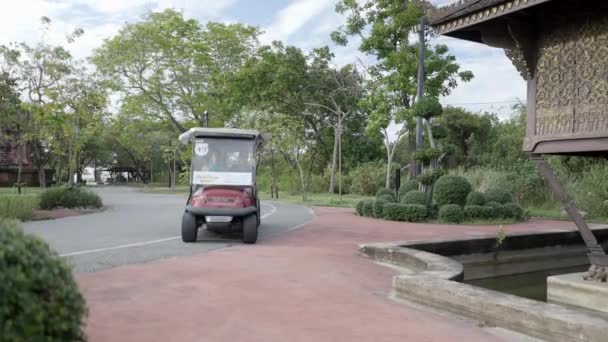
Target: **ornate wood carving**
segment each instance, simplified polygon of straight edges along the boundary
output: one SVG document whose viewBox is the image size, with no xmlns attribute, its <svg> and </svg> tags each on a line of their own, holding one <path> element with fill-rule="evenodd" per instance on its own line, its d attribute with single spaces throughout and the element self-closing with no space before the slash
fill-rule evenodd
<svg viewBox="0 0 608 342">
<path fill-rule="evenodd" d="M 591 13 L 578 12 L 575 17 L 572 13 L 560 16 L 554 15 L 547 19 L 543 26 L 543 33 L 540 38 L 538 60 L 536 70 L 537 79 L 535 136 L 533 140 L 538 141 L 563 139 L 604 137 L 608 136 L 608 17 Z M 535 146 L 526 146 L 529 151 Z"/>
</svg>

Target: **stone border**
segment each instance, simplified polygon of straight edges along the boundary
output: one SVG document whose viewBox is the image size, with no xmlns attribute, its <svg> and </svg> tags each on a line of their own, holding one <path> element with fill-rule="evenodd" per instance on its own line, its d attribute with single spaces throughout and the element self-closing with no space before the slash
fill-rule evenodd
<svg viewBox="0 0 608 342">
<path fill-rule="evenodd" d="M 392 283 L 394 297 L 407 300 L 481 321 L 485 324 L 498 326 L 539 338 L 554 341 L 604 341 L 608 330 L 608 320 L 597 316 L 577 311 L 555 304 L 550 304 L 461 283 L 463 276 L 463 266 L 455 260 L 439 255 L 410 248 L 402 247 L 400 243 L 361 244 L 360 252 L 365 256 L 377 262 L 390 265 L 400 271 L 400 275 L 394 277 Z M 411 241 L 406 243 L 412 248 L 415 244 Z M 433 243 L 433 241 L 419 241 L 425 244 Z M 436 243 L 448 242 L 444 240 Z"/>
</svg>

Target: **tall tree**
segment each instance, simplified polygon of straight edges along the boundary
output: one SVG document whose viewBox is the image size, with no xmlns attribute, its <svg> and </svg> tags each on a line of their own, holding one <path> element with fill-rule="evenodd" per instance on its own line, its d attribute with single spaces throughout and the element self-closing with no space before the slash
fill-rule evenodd
<svg viewBox="0 0 608 342">
<path fill-rule="evenodd" d="M 168 120 L 182 133 L 188 122 L 203 126 L 206 111 L 211 112 L 211 118 L 216 125 L 222 126 L 238 108 L 238 103 L 232 100 L 232 94 L 238 88 L 232 81 L 235 74 L 257 46 L 258 28 L 238 24 L 208 23 L 204 28 L 194 19 L 185 19 L 182 14 L 173 10 L 167 10 L 159 13 L 151 13 L 141 22 L 125 25 L 115 37 L 105 41 L 103 45 L 95 51 L 91 60 L 96 66 L 98 71 L 111 79 L 127 101 L 133 97 L 144 104 L 148 115 Z"/>
<path fill-rule="evenodd" d="M 382 100 L 389 110 L 406 114 L 416 100 L 418 75 L 417 74 L 419 45 L 415 42 L 410 42 L 410 36 L 421 17 L 427 15 L 423 2 L 411 0 L 339 0 L 335 11 L 346 16 L 346 24 L 331 34 L 333 40 L 339 45 L 347 45 L 351 36 L 360 37 L 361 41 L 359 48 L 362 52 L 375 57 L 377 63 L 367 69 L 376 89 L 382 89 Z M 447 95 L 457 86 L 459 81 L 469 81 L 474 76 L 468 71 L 461 71 L 453 56 L 449 55 L 447 46 L 443 45 L 430 46 L 427 38 L 425 60 L 425 96 L 436 98 Z M 427 125 L 432 125 L 428 120 Z"/>
<path fill-rule="evenodd" d="M 4 72 L 0 74 L 0 139 L 6 139 L 18 151 L 16 155 L 18 159 L 17 181 L 18 193 L 21 194 L 21 178 L 23 166 L 23 152 L 27 150 L 27 141 L 29 134 L 30 122 L 29 118 L 30 114 L 21 107 L 21 102 L 17 89 L 17 82 L 10 77 L 8 73 Z"/>
</svg>

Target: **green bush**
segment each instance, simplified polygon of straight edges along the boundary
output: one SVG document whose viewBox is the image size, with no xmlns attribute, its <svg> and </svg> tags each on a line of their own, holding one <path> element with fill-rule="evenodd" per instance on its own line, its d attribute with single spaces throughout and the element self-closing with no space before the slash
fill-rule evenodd
<svg viewBox="0 0 608 342">
<path fill-rule="evenodd" d="M 467 205 L 471 205 L 482 206 L 486 203 L 486 199 L 482 192 L 472 191 L 467 195 L 466 202 Z"/>
<path fill-rule="evenodd" d="M 456 204 L 448 204 L 440 207 L 439 213 L 439 217 L 440 221 L 450 223 L 461 223 L 464 219 L 464 215 L 463 208 Z"/>
<path fill-rule="evenodd" d="M 471 185 L 464 177 L 452 175 L 446 175 L 439 178 L 435 183 L 433 190 L 433 198 L 439 206 L 450 204 L 456 204 L 460 206 L 465 206 L 467 196 L 471 191 Z"/>
<path fill-rule="evenodd" d="M 34 236 L 24 234 L 16 221 L 0 220 L 0 246 L 4 246 L 0 254 L 0 341 L 86 341 L 83 329 L 84 317 L 86 313 L 85 301 L 79 291 L 70 269 L 64 260 L 51 250 L 43 240 Z"/>
<path fill-rule="evenodd" d="M 388 195 L 394 198 L 392 199 L 395 199 L 396 195 L 395 196 L 395 191 L 391 189 L 381 188 L 376 192 L 376 197 L 379 198 L 379 197 L 384 195 Z"/>
<path fill-rule="evenodd" d="M 497 218 L 497 215 L 496 210 L 494 207 L 486 205 L 485 205 L 481 207 L 480 217 L 478 218 L 485 219 L 493 219 Z"/>
<path fill-rule="evenodd" d="M 384 218 L 389 220 L 400 221 L 419 222 L 424 221 L 427 216 L 427 206 L 412 204 L 388 203 L 384 205 L 383 216 Z"/>
<path fill-rule="evenodd" d="M 485 218 L 485 215 L 483 207 L 479 205 L 466 205 L 463 209 L 464 218 L 467 220 L 473 220 L 483 218 Z"/>
<path fill-rule="evenodd" d="M 103 206 L 101 199 L 98 195 L 88 190 L 76 187 L 57 187 L 55 188 L 50 188 L 44 191 L 40 196 L 40 208 L 45 209 L 52 209 L 60 207 L 67 208 L 73 208 L 86 207 L 99 208 Z"/>
<path fill-rule="evenodd" d="M 400 199 L 407 193 L 411 191 L 418 190 L 419 188 L 419 184 L 417 179 L 410 179 L 404 184 L 400 187 L 399 192 L 399 197 Z"/>
<path fill-rule="evenodd" d="M 373 217 L 374 200 L 365 200 L 361 202 L 363 202 L 361 211 L 363 216 L 369 217 Z"/>
<path fill-rule="evenodd" d="M 363 209 L 365 202 L 365 200 L 360 200 L 362 201 L 357 202 L 356 207 L 356 213 L 361 216 L 363 216 Z"/>
<path fill-rule="evenodd" d="M 487 191 L 486 191 L 485 195 L 487 203 L 488 202 L 496 202 L 501 204 L 508 203 L 513 201 L 511 194 L 507 191 L 499 189 L 491 189 Z"/>
<path fill-rule="evenodd" d="M 378 200 L 382 200 L 391 203 L 397 202 L 394 196 L 388 194 L 384 194 L 382 195 L 381 195 L 376 198 Z"/>
<path fill-rule="evenodd" d="M 379 162 L 371 162 L 362 164 L 352 170 L 349 174 L 351 185 L 350 189 L 352 193 L 362 195 L 374 195 L 378 189 L 385 187 L 386 177 L 386 165 Z"/>
<path fill-rule="evenodd" d="M 9 218 L 22 220 L 26 220 L 32 218 L 33 210 L 37 208 L 39 203 L 38 196 L 32 195 L 25 195 L 0 195 L 0 218 Z"/>
<path fill-rule="evenodd" d="M 373 217 L 378 218 L 382 218 L 383 216 L 383 210 L 384 206 L 388 203 L 393 203 L 381 199 L 377 199 L 373 201 Z"/>
<path fill-rule="evenodd" d="M 490 201 L 486 203 L 485 206 L 492 207 L 493 209 L 493 217 L 491 218 L 500 218 L 504 216 L 503 207 L 503 205 L 495 201 Z"/>
<path fill-rule="evenodd" d="M 429 195 L 427 193 L 419 191 L 411 191 L 403 195 L 403 196 L 400 201 L 401 203 L 406 204 L 415 204 L 427 206 L 429 205 L 430 201 Z"/>
<path fill-rule="evenodd" d="M 518 205 L 514 203 L 505 203 L 503 206 L 503 213 L 504 217 L 508 218 L 512 218 L 516 220 L 523 220 L 525 215 L 525 213 L 523 209 Z"/>
</svg>

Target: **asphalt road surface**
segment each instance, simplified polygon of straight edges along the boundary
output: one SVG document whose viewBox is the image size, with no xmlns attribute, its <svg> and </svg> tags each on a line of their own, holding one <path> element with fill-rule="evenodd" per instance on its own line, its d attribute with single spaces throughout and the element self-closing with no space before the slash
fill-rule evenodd
<svg viewBox="0 0 608 342">
<path fill-rule="evenodd" d="M 201 229 L 198 242 L 185 244 L 181 240 L 181 220 L 187 196 L 160 194 L 146 194 L 129 187 L 106 187 L 94 189 L 102 198 L 108 208 L 105 212 L 46 221 L 29 222 L 24 225 L 26 232 L 40 236 L 73 265 L 76 272 L 88 272 L 128 264 L 145 262 L 165 258 L 201 253 L 242 243 L 237 239 L 227 239 Z M 307 208 L 301 206 L 277 202 L 262 202 L 262 221 L 258 243 L 263 243 L 264 239 L 273 234 L 287 231 L 298 227 L 312 218 L 312 212 Z"/>
</svg>

